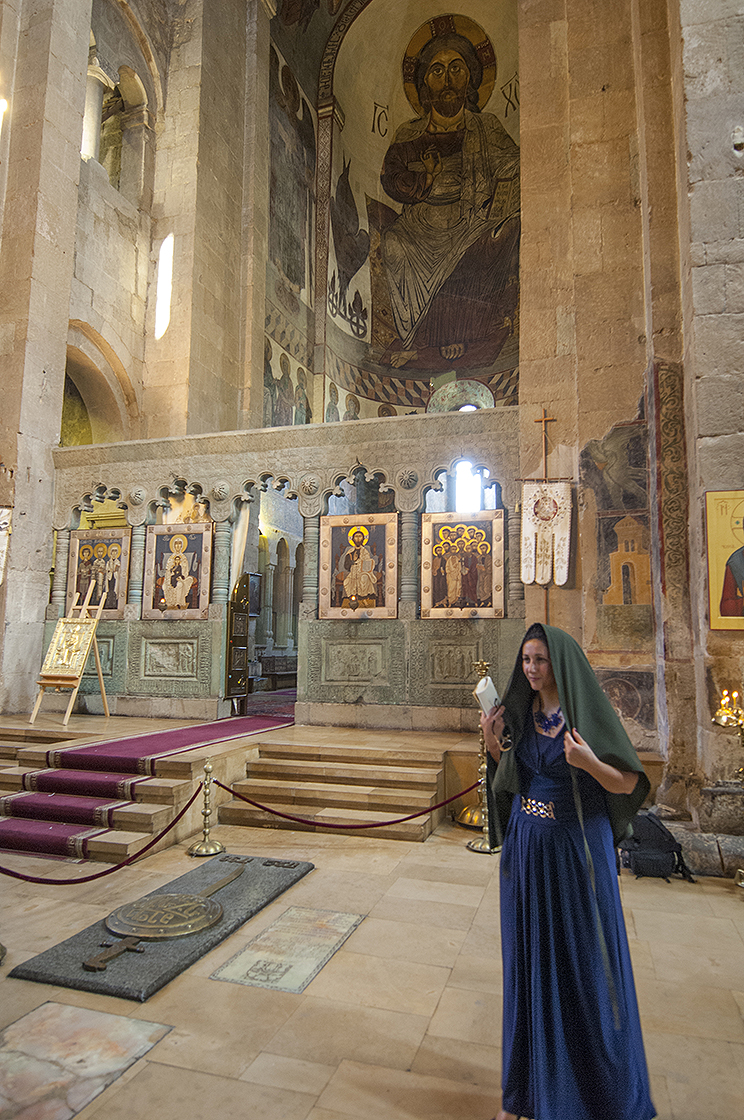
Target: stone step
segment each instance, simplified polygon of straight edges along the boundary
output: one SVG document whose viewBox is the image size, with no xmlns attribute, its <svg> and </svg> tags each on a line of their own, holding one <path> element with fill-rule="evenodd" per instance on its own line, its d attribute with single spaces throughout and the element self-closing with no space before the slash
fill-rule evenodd
<svg viewBox="0 0 744 1120">
<path fill-rule="evenodd" d="M 393 768 L 397 766 L 435 768 L 442 765 L 441 757 L 423 748 L 383 746 L 384 747 L 359 746 L 352 744 L 319 744 L 257 739 L 254 745 L 258 747 L 261 758 L 298 758 L 310 761 L 348 762 L 356 764 L 381 760 L 383 765 Z"/>
<path fill-rule="evenodd" d="M 376 786 L 397 786 L 404 785 L 409 788 L 428 789 L 436 787 L 439 776 L 442 772 L 439 768 L 412 767 L 315 761 L 307 761 L 296 757 L 272 759 L 261 756 L 257 761 L 248 763 L 247 770 L 248 778 L 279 779 L 294 781 L 329 781 L 335 784 Z"/>
<path fill-rule="evenodd" d="M 386 813 L 404 815 L 430 808 L 438 802 L 436 789 L 424 790 L 401 787 L 381 787 L 313 782 L 305 783 L 249 778 L 233 784 L 233 791 L 261 803 L 283 802 L 298 805 L 320 805 L 371 809 L 378 808 Z"/>
<path fill-rule="evenodd" d="M 318 808 L 310 806 L 299 812 L 295 804 L 278 804 L 273 806 L 277 811 L 304 818 L 305 824 L 281 818 L 236 800 L 227 802 L 219 808 L 219 823 L 247 827 L 265 827 L 318 832 L 334 832 L 339 835 L 344 835 L 344 829 L 333 828 L 334 825 L 371 825 L 381 820 L 379 811 L 330 807 Z M 432 818 L 428 815 L 417 820 L 375 828 L 354 828 L 353 835 L 373 837 L 381 839 L 397 839 L 421 842 L 432 832 Z"/>
</svg>

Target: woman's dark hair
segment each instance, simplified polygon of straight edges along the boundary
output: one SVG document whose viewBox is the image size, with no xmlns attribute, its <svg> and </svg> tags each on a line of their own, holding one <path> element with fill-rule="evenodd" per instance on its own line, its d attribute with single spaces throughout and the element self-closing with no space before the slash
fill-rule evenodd
<svg viewBox="0 0 744 1120">
<path fill-rule="evenodd" d="M 542 624 L 540 622 L 531 624 L 526 633 L 522 643 L 522 648 L 526 642 L 532 640 L 541 640 L 547 647 L 547 636 Z"/>
<path fill-rule="evenodd" d="M 425 85 L 424 79 L 433 58 L 440 50 L 451 49 L 460 54 L 468 67 L 470 77 L 466 97 L 466 107 L 473 112 L 481 112 L 478 103 L 479 89 L 483 75 L 483 66 L 473 45 L 466 37 L 458 34 L 435 36 L 423 47 L 417 59 L 414 82 L 422 107 L 428 110 L 428 90 Z"/>
</svg>

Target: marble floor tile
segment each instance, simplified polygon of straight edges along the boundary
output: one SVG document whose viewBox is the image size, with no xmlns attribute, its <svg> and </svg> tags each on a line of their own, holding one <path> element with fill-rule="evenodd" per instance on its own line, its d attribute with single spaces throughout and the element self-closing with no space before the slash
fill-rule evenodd
<svg viewBox="0 0 744 1120">
<path fill-rule="evenodd" d="M 717 948 L 739 953 L 744 942 L 732 919 L 692 914 L 672 914 L 662 911 L 638 910 L 633 907 L 633 919 L 636 937 L 640 940 L 646 940 L 655 944 L 677 944 L 695 946 L 713 945 Z"/>
<path fill-rule="evenodd" d="M 711 986 L 730 990 L 733 984 L 744 980 L 744 942 L 740 951 L 712 943 L 708 945 L 696 945 L 667 943 L 658 945 L 652 943 L 649 947 L 657 980 L 682 986 L 689 983 Z"/>
<path fill-rule="evenodd" d="M 744 1098 L 744 1045 L 702 1038 L 697 1035 L 682 1035 L 653 1030 L 644 1030 L 644 1038 L 649 1069 L 654 1085 L 657 1078 L 663 1077 L 673 1120 L 740 1120 Z M 660 1108 L 661 1100 L 655 1099 L 656 1106 Z"/>
<path fill-rule="evenodd" d="M 241 1076 L 241 1080 L 258 1084 L 318 1095 L 325 1088 L 336 1069 L 335 1065 L 329 1065 L 262 1052 L 248 1067 Z"/>
<path fill-rule="evenodd" d="M 363 954 L 395 960 L 429 964 L 452 968 L 458 958 L 465 935 L 465 931 L 449 930 L 438 927 L 423 927 L 410 923 L 397 922 L 367 917 L 353 933 L 344 946 L 346 952 Z"/>
<path fill-rule="evenodd" d="M 738 1006 L 731 992 L 717 987 L 688 984 L 679 985 L 636 977 L 636 986 L 643 1029 L 682 1035 L 694 1035 L 701 1039 L 744 1043 L 744 1023 Z"/>
<path fill-rule="evenodd" d="M 306 988 L 306 993 L 312 997 L 416 1015 L 432 1016 L 449 976 L 449 969 L 433 965 L 381 958 L 347 951 L 342 947 Z"/>
<path fill-rule="evenodd" d="M 501 992 L 502 982 L 502 969 L 500 952 L 496 954 L 482 952 L 477 955 L 468 955 L 464 950 L 458 957 L 452 970 L 448 983 L 448 987 L 457 987 L 490 994 Z"/>
<path fill-rule="evenodd" d="M 403 897 L 411 900 L 432 902 L 436 903 L 445 902 L 449 904 L 477 907 L 483 899 L 483 888 L 479 886 L 470 886 L 457 883 L 441 882 L 401 877 L 397 877 L 386 893 L 389 898 Z"/>
<path fill-rule="evenodd" d="M 432 925 L 449 929 L 470 930 L 475 913 L 475 908 L 443 902 L 439 903 L 408 899 L 404 897 L 385 895 L 369 912 L 370 917 L 416 924 L 426 926 Z"/>
<path fill-rule="evenodd" d="M 345 1059 L 400 1069 L 408 1068 L 414 1059 L 429 1023 L 428 1016 L 406 1014 L 305 996 L 302 1005 L 273 1036 L 266 1046 L 266 1052 L 323 1064 L 337 1065 Z"/>
<path fill-rule="evenodd" d="M 318 1100 L 317 1107 L 368 1120 L 483 1120 L 494 1107 L 494 1094 L 480 1087 L 468 1085 L 466 1082 L 344 1061 Z"/>
<path fill-rule="evenodd" d="M 245 1117 L 251 1120 L 305 1120 L 315 1101 L 315 1095 L 215 1076 L 198 1070 L 178 1068 L 150 1061 L 140 1069 L 136 1075 L 122 1084 L 116 1083 L 80 1114 L 78 1120 L 131 1120 L 136 1117 L 164 1120 L 178 1120 L 217 1117 L 233 1120 Z"/>
<path fill-rule="evenodd" d="M 487 1089 L 494 1094 L 494 1103 L 501 1090 L 501 1052 L 500 1039 L 496 1040 L 492 1036 L 477 1042 L 466 1042 L 458 1039 L 437 1037 L 427 1034 L 423 1040 L 411 1068 L 412 1072 L 472 1083 Z"/>
<path fill-rule="evenodd" d="M 170 1065 L 195 1069 L 225 1077 L 239 1077 L 298 1007 L 301 996 L 239 985 L 223 984 L 187 974 L 177 978 L 133 1012 L 134 1017 L 174 1024 L 174 1029 L 150 1055 L 151 1060 Z"/>
<path fill-rule="evenodd" d="M 466 1042 L 500 1041 L 501 1033 L 501 993 L 490 993 L 449 986 L 444 992 L 429 1025 L 428 1034 L 434 1037 L 457 1039 Z"/>
</svg>

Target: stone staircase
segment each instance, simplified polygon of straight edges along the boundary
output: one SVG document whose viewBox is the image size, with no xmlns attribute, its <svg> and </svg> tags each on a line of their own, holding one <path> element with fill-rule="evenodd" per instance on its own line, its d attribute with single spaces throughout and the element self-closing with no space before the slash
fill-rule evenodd
<svg viewBox="0 0 744 1120">
<path fill-rule="evenodd" d="M 270 737 L 253 743 L 256 750 L 246 766 L 247 777 L 233 784 L 234 791 L 276 811 L 305 819 L 308 823 L 286 820 L 263 809 L 258 809 L 236 798 L 221 805 L 217 815 L 220 824 L 327 832 L 337 831 L 333 825 L 364 825 L 406 816 L 429 809 L 445 798 L 444 761 L 421 747 L 360 746 L 353 743 L 324 745 L 280 740 L 275 731 Z M 413 820 L 377 828 L 354 828 L 355 835 L 423 842 L 444 818 L 446 809 L 439 809 Z"/>
<path fill-rule="evenodd" d="M 122 801 L 121 805 L 111 810 L 108 824 L 89 824 L 91 829 L 101 828 L 101 833 L 86 840 L 87 859 L 117 864 L 140 851 L 171 822 L 188 801 L 202 778 L 204 762 L 210 757 L 213 764 L 213 777 L 228 785 L 243 773 L 248 740 L 238 740 L 227 744 L 213 744 L 157 760 L 154 777 L 142 777 L 132 774 L 108 775 L 132 784 L 130 793 L 105 797 L 104 801 Z M 50 835 L 83 830 L 85 825 L 72 826 L 68 823 L 70 811 L 80 810 L 80 817 L 93 815 L 102 799 L 96 785 L 97 775 L 88 771 L 64 771 L 47 766 L 47 752 L 55 746 L 82 745 L 100 737 L 91 735 L 79 736 L 2 728 L 0 735 L 0 800 L 29 788 L 43 787 L 58 778 L 68 776 L 67 793 L 41 792 L 34 796 L 34 822 L 45 821 Z M 23 797 L 12 813 L 0 814 L 0 849 L 41 854 L 24 835 Z M 155 852 L 201 832 L 203 801 L 199 796 L 178 824 L 149 851 Z M 229 795 L 213 785 L 212 808 Z"/>
</svg>

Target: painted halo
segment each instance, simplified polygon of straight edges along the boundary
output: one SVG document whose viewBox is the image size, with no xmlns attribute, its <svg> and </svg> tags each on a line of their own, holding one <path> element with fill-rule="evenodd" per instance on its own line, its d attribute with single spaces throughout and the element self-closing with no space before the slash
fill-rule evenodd
<svg viewBox="0 0 744 1120">
<path fill-rule="evenodd" d="M 176 534 L 169 538 L 169 547 L 171 551 L 176 551 L 174 547 L 177 542 L 181 542 L 181 552 L 185 551 L 187 547 L 187 540 L 185 536 L 181 534 Z"/>
<path fill-rule="evenodd" d="M 449 14 L 436 17 L 423 23 L 414 34 L 407 47 L 402 66 L 404 89 L 409 102 L 419 117 L 426 115 L 421 105 L 415 83 L 415 76 L 418 59 L 423 48 L 434 38 L 456 34 L 460 35 L 470 41 L 483 67 L 483 71 L 479 89 L 478 103 L 479 109 L 483 110 L 490 98 L 495 84 L 497 65 L 495 52 L 491 40 L 482 28 L 470 18 L 455 14 Z"/>
<path fill-rule="evenodd" d="M 367 544 L 369 537 L 369 532 L 366 527 L 359 525 L 355 525 L 349 530 L 348 537 L 349 544 L 353 547 L 355 547 L 353 540 L 354 535 L 357 533 L 361 533 L 364 538 L 364 545 Z"/>
</svg>

